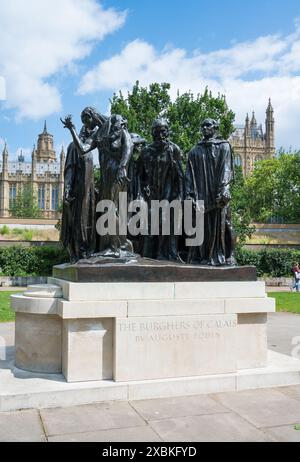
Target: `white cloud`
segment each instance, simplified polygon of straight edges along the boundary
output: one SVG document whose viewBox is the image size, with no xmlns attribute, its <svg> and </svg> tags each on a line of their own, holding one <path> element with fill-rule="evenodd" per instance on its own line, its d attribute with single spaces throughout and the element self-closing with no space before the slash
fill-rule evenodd
<svg viewBox="0 0 300 462">
<path fill-rule="evenodd" d="M 51 83 L 49 79 L 59 72 L 72 67 L 76 62 L 88 56 L 95 42 L 99 42 L 108 34 L 120 27 L 125 21 L 126 13 L 103 8 L 97 0 L 13 0 L 13 1 L 0 1 L 0 74 L 6 78 L 7 100 L 6 107 L 17 109 L 18 116 L 36 119 L 47 116 L 61 109 L 61 96 L 55 83 Z"/>
<path fill-rule="evenodd" d="M 190 55 L 185 49 L 172 49 L 168 48 L 158 51 L 150 44 L 142 40 L 136 40 L 126 45 L 120 53 L 107 60 L 101 62 L 83 76 L 77 91 L 83 95 L 103 90 L 124 91 L 130 89 L 135 81 L 139 80 L 142 85 L 148 85 L 152 82 L 169 82 L 172 86 L 172 97 L 176 96 L 177 90 L 182 92 L 190 90 L 195 93 L 202 92 L 206 85 L 215 93 L 221 92 L 226 94 L 229 106 L 236 112 L 238 122 L 243 122 L 247 111 L 255 110 L 259 121 L 263 123 L 265 119 L 265 112 L 269 97 L 271 96 L 275 112 L 277 145 L 300 147 L 299 121 L 300 117 L 300 23 L 296 21 L 295 32 L 287 37 L 279 35 L 260 37 L 253 41 L 234 44 L 231 48 L 206 53 L 196 50 Z"/>
<path fill-rule="evenodd" d="M 0 101 L 6 99 L 6 90 L 5 81 L 4 77 L 0 75 Z"/>
</svg>

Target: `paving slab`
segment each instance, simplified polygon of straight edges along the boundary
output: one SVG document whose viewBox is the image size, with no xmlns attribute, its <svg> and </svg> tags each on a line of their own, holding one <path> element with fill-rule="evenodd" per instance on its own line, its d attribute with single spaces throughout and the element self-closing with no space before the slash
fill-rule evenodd
<svg viewBox="0 0 300 462">
<path fill-rule="evenodd" d="M 4 338 L 7 344 L 7 346 L 12 346 L 14 345 L 15 323 L 13 322 L 5 323 L 7 322 L 3 323 L 0 322 L 0 337 Z"/>
<path fill-rule="evenodd" d="M 281 392 L 287 395 L 292 398 L 300 401 L 300 385 L 296 385 L 294 386 L 282 387 L 278 390 Z"/>
<path fill-rule="evenodd" d="M 257 389 L 243 391 L 215 394 L 211 396 L 219 402 L 219 403 L 238 414 L 257 427 L 272 427 L 298 423 L 300 420 L 300 402 L 286 395 L 275 389 Z"/>
<path fill-rule="evenodd" d="M 152 421 L 150 423 L 151 426 L 165 442 L 263 442 L 272 441 L 269 437 L 239 416 L 233 413 L 226 413 L 222 414 L 216 414 L 200 416 L 192 416 L 181 418 Z"/>
<path fill-rule="evenodd" d="M 91 405 L 76 406 L 63 408 L 44 409 L 40 411 L 42 419 L 47 436 L 87 432 L 99 430 L 113 429 L 131 427 L 146 426 L 145 422 L 127 402 L 110 402 Z"/>
<path fill-rule="evenodd" d="M 93 432 L 77 433 L 70 434 L 64 435 L 60 435 L 47 438 L 49 442 L 160 442 L 162 441 L 155 431 L 148 426 L 144 427 L 137 427 L 125 428 L 110 430 L 97 431 Z"/>
<path fill-rule="evenodd" d="M 7 413 L 0 413 L 0 442 L 45 442 L 46 439 L 41 420 L 38 411 L 30 410 L 31 411 L 26 411 Z"/>
<path fill-rule="evenodd" d="M 296 347 L 292 343 L 293 338 L 300 337 L 300 315 L 298 314 L 278 312 L 276 313 L 268 313 L 267 333 L 268 337 L 268 348 L 276 352 L 283 353 L 281 354 L 291 355 L 293 350 Z M 299 351 L 298 359 L 300 359 L 300 348 Z"/>
<path fill-rule="evenodd" d="M 295 425 L 291 425 L 287 426 L 283 426 L 265 429 L 264 430 L 265 434 L 271 438 L 272 438 L 277 442 L 300 442 L 300 431 L 295 429 Z"/>
<path fill-rule="evenodd" d="M 173 398 L 155 399 L 136 401 L 131 401 L 131 406 L 146 420 L 153 420 L 166 419 L 189 416 L 229 412 L 226 408 L 222 406 L 211 398 L 204 395 L 197 396 L 179 397 Z"/>
</svg>

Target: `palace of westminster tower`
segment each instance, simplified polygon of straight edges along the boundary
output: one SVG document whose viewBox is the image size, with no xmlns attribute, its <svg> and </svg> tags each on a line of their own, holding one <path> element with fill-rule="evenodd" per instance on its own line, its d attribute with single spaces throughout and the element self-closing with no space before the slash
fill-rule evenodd
<svg viewBox="0 0 300 462">
<path fill-rule="evenodd" d="M 274 111 L 270 100 L 266 111 L 265 128 L 265 133 L 263 130 L 262 125 L 257 123 L 254 112 L 250 121 L 248 114 L 244 125 L 241 126 L 237 125 L 235 130 L 229 140 L 233 148 L 236 165 L 242 166 L 243 174 L 246 176 L 252 173 L 256 161 L 263 160 L 274 157 L 276 152 L 275 143 L 275 128 Z"/>
<path fill-rule="evenodd" d="M 57 161 L 54 145 L 53 136 L 48 133 L 45 121 L 44 130 L 38 137 L 37 147 L 33 147 L 31 162 L 26 162 L 22 153 L 18 157 L 17 161 L 10 161 L 6 144 L 5 144 L 0 165 L 0 217 L 6 217 L 10 216 L 10 210 L 15 199 L 19 191 L 26 186 L 31 186 L 38 203 L 42 218 L 51 219 L 56 219 L 59 215 L 58 209 L 63 197 L 64 168 L 65 158 L 65 154 L 63 148 L 60 154 L 60 162 Z"/>
</svg>

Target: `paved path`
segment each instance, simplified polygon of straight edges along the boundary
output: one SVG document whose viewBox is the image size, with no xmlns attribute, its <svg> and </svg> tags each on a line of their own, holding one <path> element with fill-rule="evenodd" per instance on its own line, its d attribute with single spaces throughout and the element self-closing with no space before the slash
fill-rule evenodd
<svg viewBox="0 0 300 462">
<path fill-rule="evenodd" d="M 276 313 L 272 314 L 268 314 L 268 345 L 269 349 L 276 351 L 276 352 L 291 355 L 293 347 L 295 346 L 291 343 L 299 336 L 298 345 L 300 342 L 300 315 L 296 314 L 288 313 Z"/>
<path fill-rule="evenodd" d="M 6 413 L 0 413 L 0 441 L 20 441 L 79 442 L 116 442 L 141 441 L 145 442 L 234 441 L 246 442 L 281 441 L 300 441 L 300 431 L 295 430 L 296 424 L 300 424 L 300 386 L 266 389 L 164 399 L 157 399 L 129 402 L 112 402 L 70 407 L 38 410 L 30 410 Z"/>
<path fill-rule="evenodd" d="M 105 442 L 128 441 L 160 442 L 243 441 L 300 441 L 300 432 L 294 428 L 300 423 L 300 386 L 295 386 L 195 396 L 165 399 L 157 399 L 129 402 L 112 402 L 62 408 L 0 413 L 0 441 L 88 441 Z M 292 349 L 291 342 L 293 337 L 300 336 L 300 316 L 286 313 L 277 313 L 269 316 L 268 328 L 270 349 L 290 355 Z M 13 323 L 0 324 L 0 335 L 6 339 L 9 345 L 13 345 Z M 12 349 L 9 354 L 13 354 Z"/>
</svg>

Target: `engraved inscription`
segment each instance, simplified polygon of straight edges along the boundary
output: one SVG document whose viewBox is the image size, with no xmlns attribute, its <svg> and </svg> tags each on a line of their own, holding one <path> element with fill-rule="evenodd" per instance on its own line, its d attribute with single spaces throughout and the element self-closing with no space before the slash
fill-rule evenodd
<svg viewBox="0 0 300 462">
<path fill-rule="evenodd" d="M 222 329 L 232 329 L 236 327 L 237 323 L 236 319 L 216 318 L 212 318 L 204 319 L 188 320 L 182 321 L 170 320 L 134 322 L 123 321 L 119 322 L 118 327 L 119 332 L 130 334 L 134 334 L 134 340 L 136 343 L 153 342 L 183 342 L 191 340 L 204 340 L 220 338 Z"/>
</svg>

